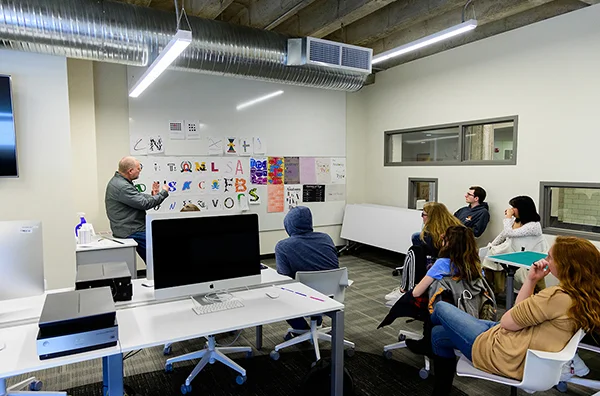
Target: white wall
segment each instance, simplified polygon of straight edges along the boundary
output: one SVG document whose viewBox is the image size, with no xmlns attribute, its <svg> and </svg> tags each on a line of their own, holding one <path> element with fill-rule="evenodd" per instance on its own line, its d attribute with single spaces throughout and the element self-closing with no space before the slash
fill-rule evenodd
<svg viewBox="0 0 600 396">
<path fill-rule="evenodd" d="M 2 198 L 0 209 L 0 220 L 36 219 L 42 221 L 43 229 L 45 274 L 49 288 L 65 287 L 73 284 L 75 273 L 75 252 L 74 229 L 76 219 L 74 205 L 72 164 L 66 58 L 0 50 L 0 73 L 13 75 L 13 93 L 20 178 L 12 179 L 0 179 L 0 191 Z"/>
<path fill-rule="evenodd" d="M 365 121 L 363 162 L 368 170 L 364 179 L 364 198 L 353 188 L 348 202 L 359 201 L 401 206 L 407 206 L 408 177 L 433 177 L 439 179 L 439 201 L 445 203 L 452 211 L 464 204 L 464 194 L 470 185 L 480 185 L 486 188 L 491 209 L 492 221 L 483 239 L 492 239 L 501 229 L 501 218 L 511 196 L 529 195 L 537 202 L 539 198 L 539 184 L 541 180 L 590 182 L 598 180 L 598 149 L 600 142 L 598 115 L 600 76 L 600 6 L 593 6 L 400 66 L 378 74 L 375 84 L 348 96 L 348 107 L 356 110 L 348 113 L 349 132 L 355 119 L 361 119 Z M 517 166 L 483 166 L 383 167 L 384 131 L 512 115 L 519 115 Z M 348 133 L 349 145 L 356 137 Z M 349 181 L 361 175 L 348 174 Z"/>
</svg>

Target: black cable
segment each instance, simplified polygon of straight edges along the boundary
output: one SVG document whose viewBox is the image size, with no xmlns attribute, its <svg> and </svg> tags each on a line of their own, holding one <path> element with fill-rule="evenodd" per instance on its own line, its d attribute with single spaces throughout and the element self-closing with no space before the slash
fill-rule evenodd
<svg viewBox="0 0 600 396">
<path fill-rule="evenodd" d="M 141 348 L 140 350 L 134 351 L 132 351 L 127 354 L 123 357 L 123 361 L 125 361 L 125 360 L 130 358 L 134 356 L 140 352 L 141 352 Z"/>
</svg>

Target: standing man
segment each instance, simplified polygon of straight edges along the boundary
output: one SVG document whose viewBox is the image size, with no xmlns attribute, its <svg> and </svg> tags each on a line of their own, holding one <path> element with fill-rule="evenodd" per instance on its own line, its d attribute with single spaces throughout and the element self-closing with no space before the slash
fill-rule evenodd
<svg viewBox="0 0 600 396">
<path fill-rule="evenodd" d="M 485 230 L 490 219 L 489 209 L 488 204 L 484 202 L 486 195 L 486 191 L 481 187 L 473 185 L 465 195 L 465 200 L 468 205 L 456 211 L 454 214 L 465 226 L 473 230 L 475 237 L 481 236 Z"/>
<path fill-rule="evenodd" d="M 138 191 L 132 181 L 138 179 L 141 169 L 141 163 L 133 157 L 128 156 L 121 159 L 116 172 L 107 185 L 105 196 L 105 202 L 106 210 L 113 236 L 119 238 L 133 238 L 138 244 L 136 251 L 146 263 L 146 242 L 145 221 L 146 211 L 159 205 L 168 197 L 168 187 L 165 183 L 160 191 L 158 181 L 152 185 L 152 195 L 144 194 Z"/>
</svg>

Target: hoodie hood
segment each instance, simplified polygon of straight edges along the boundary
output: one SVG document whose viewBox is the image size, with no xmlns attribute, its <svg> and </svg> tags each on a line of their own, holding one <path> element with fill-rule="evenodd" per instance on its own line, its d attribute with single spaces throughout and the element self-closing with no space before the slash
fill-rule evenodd
<svg viewBox="0 0 600 396">
<path fill-rule="evenodd" d="M 299 206 L 291 209 L 284 219 L 284 226 L 286 231 L 289 236 L 299 235 L 311 232 L 313 231 L 313 225 L 312 214 L 309 208 L 303 206 Z"/>
<path fill-rule="evenodd" d="M 470 208 L 470 210 L 474 212 L 477 211 L 484 210 L 489 211 L 489 207 L 487 202 L 482 202 L 484 203 L 481 203 L 475 207 L 474 208 Z"/>
</svg>

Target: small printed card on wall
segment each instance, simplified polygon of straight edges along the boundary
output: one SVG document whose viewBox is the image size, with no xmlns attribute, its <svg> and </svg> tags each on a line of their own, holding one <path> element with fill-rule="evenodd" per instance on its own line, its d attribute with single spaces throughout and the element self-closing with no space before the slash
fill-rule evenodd
<svg viewBox="0 0 600 396">
<path fill-rule="evenodd" d="M 300 184 L 300 176 L 299 161 L 299 157 L 284 157 L 285 168 L 284 177 L 285 184 Z"/>
<path fill-rule="evenodd" d="M 325 202 L 325 185 L 303 185 L 303 202 Z"/>
<path fill-rule="evenodd" d="M 163 139 L 161 135 L 155 135 L 149 137 L 148 145 L 147 154 L 151 155 L 154 154 L 159 154 L 164 153 L 165 150 L 164 143 Z"/>
<path fill-rule="evenodd" d="M 345 201 L 346 197 L 346 186 L 343 184 L 332 184 L 325 186 L 326 198 L 326 202 Z"/>
<path fill-rule="evenodd" d="M 285 185 L 285 208 L 287 212 L 292 208 L 297 206 L 301 204 L 302 200 L 302 185 Z"/>
<path fill-rule="evenodd" d="M 267 170 L 267 184 L 284 184 L 284 170 L 285 162 L 283 157 L 268 157 Z"/>
<path fill-rule="evenodd" d="M 251 156 L 253 153 L 253 138 L 243 137 L 238 139 L 238 152 L 240 156 Z"/>
<path fill-rule="evenodd" d="M 183 121 L 169 121 L 169 138 L 172 140 L 184 140 L 185 138 L 185 133 L 183 127 Z"/>
<path fill-rule="evenodd" d="M 197 120 L 186 120 L 185 123 L 185 138 L 189 140 L 199 140 L 201 139 L 200 132 L 200 122 Z"/>
<path fill-rule="evenodd" d="M 315 158 L 315 162 L 317 178 L 317 184 L 331 184 L 331 158 Z"/>
<path fill-rule="evenodd" d="M 130 136 L 130 154 L 133 156 L 142 155 L 146 155 L 148 152 L 148 147 L 149 139 L 139 136 Z"/>
<path fill-rule="evenodd" d="M 228 137 L 226 139 L 225 154 L 233 156 L 233 155 L 237 156 L 238 154 L 237 143 L 237 139 L 234 137 Z"/>
<path fill-rule="evenodd" d="M 336 184 L 346 184 L 346 158 L 331 158 L 331 183 Z"/>
<path fill-rule="evenodd" d="M 222 155 L 223 153 L 223 139 L 218 137 L 208 137 L 208 151 L 209 155 Z"/>
<path fill-rule="evenodd" d="M 269 184 L 267 192 L 268 192 L 268 203 L 267 212 L 271 213 L 284 212 L 284 184 Z"/>
<path fill-rule="evenodd" d="M 317 182 L 316 173 L 315 162 L 315 158 L 311 157 L 300 157 L 299 161 L 300 183 L 303 184 L 314 184 Z"/>
<path fill-rule="evenodd" d="M 251 187 L 248 192 L 249 204 L 252 205 L 260 205 L 261 203 L 261 199 L 262 191 L 257 187 Z"/>
<path fill-rule="evenodd" d="M 267 152 L 266 142 L 260 137 L 254 137 L 253 140 L 253 153 L 256 154 L 266 154 Z"/>
</svg>

